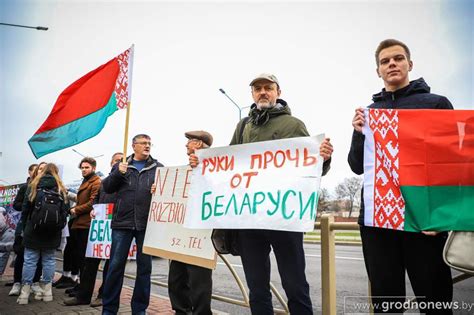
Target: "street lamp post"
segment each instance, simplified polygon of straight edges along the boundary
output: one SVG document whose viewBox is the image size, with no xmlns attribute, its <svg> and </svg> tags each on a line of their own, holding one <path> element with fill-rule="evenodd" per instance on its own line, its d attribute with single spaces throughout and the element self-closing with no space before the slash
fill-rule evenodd
<svg viewBox="0 0 474 315">
<path fill-rule="evenodd" d="M 2 179 L 0 179 L 0 182 L 2 182 L 8 185 L 10 185 L 12 184 Z M 4 186 L 2 185 L 0 184 L 0 186 Z"/>
<path fill-rule="evenodd" d="M 0 25 L 16 27 L 26 28 L 39 30 L 43 31 L 47 31 L 48 29 L 48 27 L 40 26 L 35 26 L 37 27 L 32 26 L 20 25 L 16 24 L 4 23 L 0 23 Z"/>
<path fill-rule="evenodd" d="M 252 107 L 250 106 L 240 107 L 234 100 L 230 98 L 222 88 L 220 88 L 219 91 L 223 94 L 238 108 L 239 112 L 239 121 L 241 120 L 242 110 L 246 109 L 247 108 Z"/>
<path fill-rule="evenodd" d="M 76 150 L 77 149 L 72 148 L 72 151 L 78 154 L 83 157 L 85 157 L 87 156 L 83 154 Z M 92 158 L 95 158 L 93 159 L 101 157 L 105 154 L 103 154 L 96 156 L 92 156 Z"/>
</svg>

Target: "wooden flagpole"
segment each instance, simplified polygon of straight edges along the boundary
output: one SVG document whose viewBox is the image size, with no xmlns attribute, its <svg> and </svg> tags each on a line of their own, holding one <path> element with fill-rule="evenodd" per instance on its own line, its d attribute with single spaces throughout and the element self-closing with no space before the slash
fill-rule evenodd
<svg viewBox="0 0 474 315">
<path fill-rule="evenodd" d="M 128 140 L 128 136 L 129 122 L 130 110 L 131 102 L 129 102 L 127 103 L 126 116 L 125 129 L 124 133 L 124 137 L 123 158 L 122 162 L 125 163 L 126 163 L 127 159 L 127 154 Z"/>
</svg>

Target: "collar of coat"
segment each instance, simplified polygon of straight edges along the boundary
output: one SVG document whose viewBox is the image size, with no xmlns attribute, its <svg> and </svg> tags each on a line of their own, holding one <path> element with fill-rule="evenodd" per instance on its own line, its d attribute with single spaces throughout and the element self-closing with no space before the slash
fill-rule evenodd
<svg viewBox="0 0 474 315">
<path fill-rule="evenodd" d="M 100 181 L 100 177 L 96 174 L 94 173 L 91 177 L 84 181 L 83 182 L 80 186 L 78 190 L 78 194 L 81 190 L 87 189 L 89 186 L 97 181 L 101 182 Z"/>
<path fill-rule="evenodd" d="M 155 159 L 154 160 L 150 154 L 146 161 L 144 168 L 139 172 L 148 170 L 159 164 L 155 163 L 157 162 Z M 133 166 L 133 161 L 134 153 L 127 158 L 128 168 L 130 168 L 134 169 L 138 171 L 134 165 Z"/>
<path fill-rule="evenodd" d="M 255 125 L 265 125 L 271 118 L 282 115 L 291 115 L 291 111 L 286 101 L 281 99 L 277 99 L 275 107 L 263 109 L 258 109 L 256 103 L 252 104 L 250 113 L 249 114 L 251 122 Z"/>
<path fill-rule="evenodd" d="M 392 92 L 388 91 L 384 88 L 378 93 L 373 95 L 372 98 L 373 102 L 388 100 L 392 99 L 393 100 L 398 99 L 402 97 L 405 97 L 416 94 L 428 93 L 430 92 L 430 88 L 427 84 L 423 78 L 419 78 L 410 82 L 407 86 Z"/>
</svg>

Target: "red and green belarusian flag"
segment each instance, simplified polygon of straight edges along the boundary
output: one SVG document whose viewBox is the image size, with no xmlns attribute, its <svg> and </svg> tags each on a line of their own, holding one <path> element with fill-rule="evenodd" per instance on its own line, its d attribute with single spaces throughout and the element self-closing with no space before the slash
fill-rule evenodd
<svg viewBox="0 0 474 315">
<path fill-rule="evenodd" d="M 72 146 L 97 135 L 104 127 L 108 117 L 112 115 L 116 110 L 126 108 L 131 99 L 131 83 L 133 60 L 133 46 L 103 65 L 85 75 L 66 88 L 59 96 L 51 112 L 45 121 L 28 142 L 35 157 L 39 158 L 47 154 Z"/>
<path fill-rule="evenodd" d="M 106 219 L 110 219 L 110 221 L 113 217 L 113 211 L 114 205 L 113 203 L 109 203 L 104 207 L 106 207 L 105 212 L 105 217 Z"/>
<path fill-rule="evenodd" d="M 474 110 L 409 110 L 367 109 L 366 114 L 366 123 L 363 130 L 365 136 L 364 155 L 364 185 L 365 225 L 408 231 L 447 231 L 451 230 L 474 231 Z"/>
</svg>

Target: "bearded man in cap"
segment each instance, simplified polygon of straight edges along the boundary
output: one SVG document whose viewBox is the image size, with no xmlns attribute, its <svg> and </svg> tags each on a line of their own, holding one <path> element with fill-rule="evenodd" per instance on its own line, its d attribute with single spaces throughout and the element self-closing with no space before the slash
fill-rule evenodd
<svg viewBox="0 0 474 315">
<path fill-rule="evenodd" d="M 290 314 L 313 314 L 312 305 L 309 292 L 309 286 L 305 274 L 305 259 L 303 245 L 303 233 L 286 231 L 246 229 L 239 231 L 238 243 L 243 267 L 249 290 L 250 306 L 252 314 L 264 315 L 273 314 L 272 297 L 270 290 L 270 250 L 274 251 L 283 287 L 287 296 Z M 254 102 L 251 107 L 250 114 L 238 123 L 231 141 L 231 145 L 297 137 L 310 136 L 302 121 L 292 116 L 289 106 L 284 100 L 280 99 L 281 91 L 277 78 L 271 74 L 263 73 L 250 82 L 251 91 Z M 327 173 L 330 167 L 330 160 L 333 149 L 330 141 L 328 137 L 320 144 L 320 155 L 324 158 L 323 169 L 323 176 Z M 199 162 L 195 155 L 190 155 L 190 166 L 195 167 Z"/>
<path fill-rule="evenodd" d="M 189 314 L 212 315 L 211 306 L 212 284 L 212 270 L 207 268 L 172 260 L 169 267 L 168 288 L 169 295 L 172 307 L 176 314 Z M 214 138 L 207 131 L 189 131 L 184 134 L 188 140 L 186 146 L 188 156 L 194 154 L 195 150 L 207 148 L 211 146 Z"/>
</svg>

